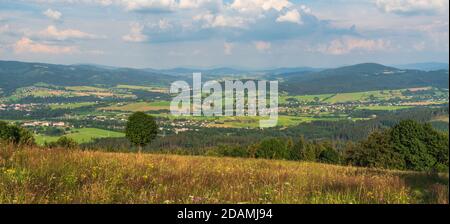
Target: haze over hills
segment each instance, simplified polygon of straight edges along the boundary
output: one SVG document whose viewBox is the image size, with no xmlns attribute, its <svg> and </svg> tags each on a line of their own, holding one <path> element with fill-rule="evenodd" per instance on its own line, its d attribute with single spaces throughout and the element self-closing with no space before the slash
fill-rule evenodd
<svg viewBox="0 0 450 224">
<path fill-rule="evenodd" d="M 101 85 L 114 86 L 119 84 L 140 85 L 158 85 L 169 86 L 171 82 L 181 79 L 189 80 L 192 72 L 201 72 L 210 78 L 232 75 L 247 75 L 252 74 L 259 75 L 263 78 L 276 79 L 281 80 L 280 89 L 293 94 L 313 94 L 347 92 L 374 90 L 407 88 L 429 86 L 441 88 L 448 88 L 448 70 L 425 71 L 400 69 L 373 63 L 368 63 L 323 70 L 305 67 L 295 68 L 285 68 L 257 71 L 248 71 L 230 68 L 224 68 L 197 70 L 193 69 L 179 68 L 163 70 L 151 69 L 140 69 L 107 67 L 95 65 L 59 65 L 39 63 L 29 63 L 13 61 L 0 61 L 0 88 L 7 93 L 21 87 L 25 87 L 41 82 L 54 85 L 67 86 L 92 85 Z"/>
</svg>

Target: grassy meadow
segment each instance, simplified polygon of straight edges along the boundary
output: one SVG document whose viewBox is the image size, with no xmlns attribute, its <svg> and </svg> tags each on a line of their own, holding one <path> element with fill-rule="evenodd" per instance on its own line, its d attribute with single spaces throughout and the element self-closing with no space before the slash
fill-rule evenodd
<svg viewBox="0 0 450 224">
<path fill-rule="evenodd" d="M 72 128 L 71 133 L 64 135 L 72 139 L 79 143 L 86 143 L 92 141 L 93 139 L 100 138 L 107 138 L 111 137 L 112 138 L 123 137 L 126 135 L 123 133 L 106 130 L 95 128 L 79 128 L 77 129 L 73 129 Z M 51 136 L 41 135 L 37 135 L 35 136 L 36 142 L 37 144 L 42 145 L 46 142 L 48 143 L 57 141 L 61 136 Z"/>
<path fill-rule="evenodd" d="M 174 203 L 311 203 L 315 204 L 330 203 L 366 204 L 370 203 L 448 203 L 448 174 L 429 174 L 414 172 L 405 172 L 337 166 L 313 163 L 244 159 L 177 156 L 167 155 L 107 153 L 103 152 L 35 149 L 18 149 L 8 145 L 0 145 L 0 203 Z"/>
</svg>

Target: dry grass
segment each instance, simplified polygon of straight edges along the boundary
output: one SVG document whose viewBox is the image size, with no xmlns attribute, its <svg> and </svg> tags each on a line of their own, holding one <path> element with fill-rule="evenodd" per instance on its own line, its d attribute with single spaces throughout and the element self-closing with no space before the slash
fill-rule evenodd
<svg viewBox="0 0 450 224">
<path fill-rule="evenodd" d="M 321 164 L 244 159 L 175 156 L 167 155 L 147 155 L 78 151 L 33 149 L 15 149 L 10 146 L 0 145 L 0 203 L 448 203 L 448 174 L 431 176 L 423 173 L 388 171 L 326 165 Z"/>
</svg>

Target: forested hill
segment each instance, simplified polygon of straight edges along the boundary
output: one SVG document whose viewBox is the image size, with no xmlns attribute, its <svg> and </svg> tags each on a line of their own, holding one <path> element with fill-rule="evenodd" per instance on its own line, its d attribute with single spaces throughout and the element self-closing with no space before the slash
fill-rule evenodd
<svg viewBox="0 0 450 224">
<path fill-rule="evenodd" d="M 292 95 L 332 93 L 354 92 L 374 90 L 412 88 L 429 86 L 441 88 L 448 88 L 449 84 L 448 70 L 427 71 L 399 69 L 372 63 L 368 63 L 332 69 L 322 70 L 307 68 L 284 69 L 256 72 L 255 73 L 271 79 L 282 79 L 280 89 Z M 174 72 L 167 70 L 118 68 L 88 65 L 59 65 L 39 63 L 30 63 L 10 61 L 0 61 L 0 88 L 5 93 L 9 93 L 20 87 L 31 86 L 39 82 L 60 86 L 102 85 L 113 86 L 120 84 L 137 85 L 158 85 L 169 86 L 174 80 L 189 80 L 192 70 L 178 69 Z M 239 70 L 224 69 L 203 70 L 206 80 L 208 75 L 215 79 L 230 73 L 239 73 Z M 242 74 L 251 74 L 251 71 L 242 71 Z"/>
<path fill-rule="evenodd" d="M 314 94 L 333 93 L 352 92 L 389 89 L 398 89 L 429 86 L 441 88 L 449 88 L 449 77 L 448 70 L 427 71 L 413 70 L 404 70 L 372 63 L 367 63 L 350 66 L 310 73 L 289 74 L 283 83 L 281 88 L 291 94 Z"/>
<path fill-rule="evenodd" d="M 13 91 L 18 88 L 23 87 L 30 86 L 36 83 L 43 82 L 49 84 L 63 86 L 75 86 L 100 84 L 113 86 L 119 84 L 137 84 L 141 85 L 146 84 L 161 84 L 168 85 L 177 78 L 173 76 L 160 73 L 136 69 L 122 68 L 103 68 L 98 66 L 84 65 L 60 65 L 37 63 L 29 63 L 9 61 L 0 61 L 0 88 L 7 92 Z"/>
</svg>

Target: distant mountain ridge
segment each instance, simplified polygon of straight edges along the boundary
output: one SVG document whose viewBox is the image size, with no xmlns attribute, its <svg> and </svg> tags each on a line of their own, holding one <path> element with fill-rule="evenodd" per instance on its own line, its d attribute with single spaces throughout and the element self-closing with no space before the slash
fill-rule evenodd
<svg viewBox="0 0 450 224">
<path fill-rule="evenodd" d="M 427 62 L 429 63 L 418 63 L 399 65 L 394 66 L 401 69 L 408 69 L 419 70 L 428 71 L 445 70 L 449 70 L 449 64 L 447 63 L 431 62 Z"/>
<path fill-rule="evenodd" d="M 32 85 L 41 82 L 54 85 L 65 86 L 91 85 L 98 84 L 112 86 L 119 84 L 143 85 L 148 84 L 163 84 L 168 85 L 172 82 L 179 79 L 177 77 L 160 73 L 128 68 L 120 68 L 112 69 L 89 65 L 59 65 L 40 63 L 30 63 L 11 61 L 0 61 L 0 88 L 7 93 L 13 91 L 18 88 Z"/>
<path fill-rule="evenodd" d="M 373 63 L 365 63 L 351 66 L 347 66 L 334 69 L 328 69 L 323 71 L 304 74 L 303 72 L 297 76 L 291 74 L 287 80 L 281 84 L 281 89 L 293 94 L 316 94 L 331 93 L 354 92 L 374 90 L 411 88 L 429 86 L 441 88 L 449 88 L 449 79 L 448 70 L 429 71 L 411 70 L 405 70 Z"/>
<path fill-rule="evenodd" d="M 238 74 L 243 75 L 256 73 L 262 78 L 271 80 L 276 79 L 280 80 L 280 90 L 293 94 L 315 94 L 349 92 L 376 90 L 409 88 L 429 86 L 441 88 L 448 88 L 449 75 L 447 70 L 426 71 L 397 68 L 374 63 L 366 63 L 330 69 L 316 69 L 307 67 L 291 68 L 284 68 L 256 71 L 248 71 L 230 68 L 219 68 L 202 70 L 183 68 L 168 69 L 164 70 L 150 69 L 117 68 L 109 66 L 87 65 L 60 65 L 40 63 L 32 63 L 12 61 L 0 61 L 0 87 L 4 93 L 9 93 L 20 87 L 30 86 L 36 83 L 44 83 L 61 86 L 98 85 L 114 86 L 119 84 L 138 85 L 160 85 L 169 86 L 173 81 L 180 80 L 192 81 L 191 72 L 201 72 L 205 74 L 205 79 L 218 79 L 223 76 Z"/>
</svg>

